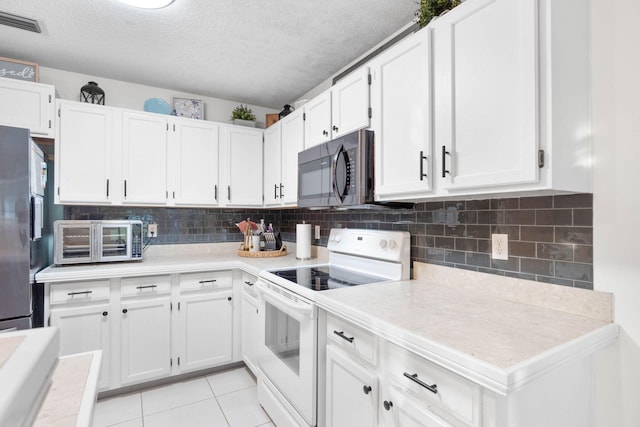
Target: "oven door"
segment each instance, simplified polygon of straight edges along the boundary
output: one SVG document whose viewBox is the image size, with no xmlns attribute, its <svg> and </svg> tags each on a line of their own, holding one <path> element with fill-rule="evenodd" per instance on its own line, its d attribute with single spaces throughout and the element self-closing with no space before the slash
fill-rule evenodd
<svg viewBox="0 0 640 427">
<path fill-rule="evenodd" d="M 317 310 L 316 305 L 276 285 L 259 280 L 256 285 L 260 299 L 260 309 L 261 340 L 258 359 L 260 370 L 278 390 L 288 402 L 309 425 L 315 425 L 316 412 L 317 324 Z"/>
</svg>

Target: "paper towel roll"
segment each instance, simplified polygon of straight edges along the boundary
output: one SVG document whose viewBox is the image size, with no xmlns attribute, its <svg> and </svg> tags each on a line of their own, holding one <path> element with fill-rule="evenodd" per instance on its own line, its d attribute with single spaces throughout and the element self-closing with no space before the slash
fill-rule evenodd
<svg viewBox="0 0 640 427">
<path fill-rule="evenodd" d="M 306 224 L 296 224 L 296 258 L 300 260 L 306 260 L 311 258 L 311 224 Z"/>
</svg>

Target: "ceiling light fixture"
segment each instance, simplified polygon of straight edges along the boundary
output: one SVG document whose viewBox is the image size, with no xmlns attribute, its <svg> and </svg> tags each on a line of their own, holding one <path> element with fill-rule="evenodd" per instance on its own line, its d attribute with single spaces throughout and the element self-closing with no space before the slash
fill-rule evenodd
<svg viewBox="0 0 640 427">
<path fill-rule="evenodd" d="M 163 8 L 171 4 L 175 0 L 118 0 L 121 2 L 128 5 L 139 8 L 150 9 L 158 9 Z"/>
</svg>

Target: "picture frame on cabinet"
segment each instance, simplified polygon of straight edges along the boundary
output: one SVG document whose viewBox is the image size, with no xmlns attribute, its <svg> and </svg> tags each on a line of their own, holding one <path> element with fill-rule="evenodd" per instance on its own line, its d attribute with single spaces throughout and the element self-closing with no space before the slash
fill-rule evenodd
<svg viewBox="0 0 640 427">
<path fill-rule="evenodd" d="M 197 99 L 185 98 L 173 97 L 173 115 L 180 117 L 184 117 L 202 120 L 204 119 L 204 104 L 202 99 Z"/>
<path fill-rule="evenodd" d="M 36 63 L 3 57 L 0 57 L 0 77 L 10 78 L 23 81 L 38 82 L 39 80 L 39 65 Z"/>
</svg>

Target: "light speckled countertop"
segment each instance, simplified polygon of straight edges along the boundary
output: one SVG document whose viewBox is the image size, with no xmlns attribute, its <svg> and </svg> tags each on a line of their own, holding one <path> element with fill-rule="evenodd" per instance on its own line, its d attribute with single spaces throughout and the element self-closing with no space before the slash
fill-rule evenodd
<svg viewBox="0 0 640 427">
<path fill-rule="evenodd" d="M 606 346 L 618 336 L 618 326 L 603 318 L 604 308 L 591 317 L 592 307 L 587 307 L 579 314 L 564 311 L 558 303 L 550 309 L 549 302 L 539 303 L 531 297 L 536 304 L 496 296 L 499 286 L 529 286 L 516 279 L 496 279 L 496 276 L 429 265 L 429 275 L 416 280 L 338 289 L 321 293 L 317 298 L 317 303 L 326 310 L 349 320 L 389 340 L 499 393 L 506 393 L 519 387 L 557 363 L 564 363 Z M 611 294 L 544 285 L 536 293 L 565 295 L 568 306 L 576 306 L 576 300 L 583 299 L 590 305 L 611 306 Z M 446 283 L 438 276 L 443 274 L 454 283 Z M 465 280 L 464 285 L 456 285 L 456 276 Z M 474 289 L 470 278 L 480 278 Z M 535 295 L 544 302 L 555 298 L 546 298 Z M 494 288 L 493 282 L 501 282 Z"/>
<path fill-rule="evenodd" d="M 318 292 L 316 299 L 321 308 L 341 316 L 399 345 L 499 393 L 512 391 L 560 363 L 568 363 L 612 343 L 618 337 L 618 326 L 611 322 L 611 294 L 576 289 L 425 264 L 414 263 L 414 275 L 418 280 L 378 284 Z M 52 283 L 117 277 L 165 274 L 239 268 L 257 276 L 260 270 L 326 263 L 328 255 L 325 248 L 314 247 L 314 258 L 307 261 L 296 260 L 294 244 L 287 243 L 290 253 L 284 257 L 264 258 L 244 258 L 237 255 L 238 243 L 153 246 L 149 248 L 142 262 L 50 267 L 37 274 L 38 281 Z"/>
<path fill-rule="evenodd" d="M 102 279 L 113 277 L 157 275 L 184 272 L 209 271 L 223 269 L 241 268 L 251 274 L 257 275 L 263 269 L 289 267 L 327 263 L 328 255 L 326 248 L 313 246 L 312 259 L 304 261 L 297 260 L 295 256 L 295 244 L 285 242 L 288 249 L 287 255 L 278 257 L 254 258 L 237 256 L 237 250 L 241 244 L 237 242 L 229 243 L 198 244 L 163 245 L 151 246 L 146 249 L 142 261 L 56 266 L 51 266 L 36 274 L 37 281 L 41 283 L 54 283 L 66 281 Z"/>
</svg>

